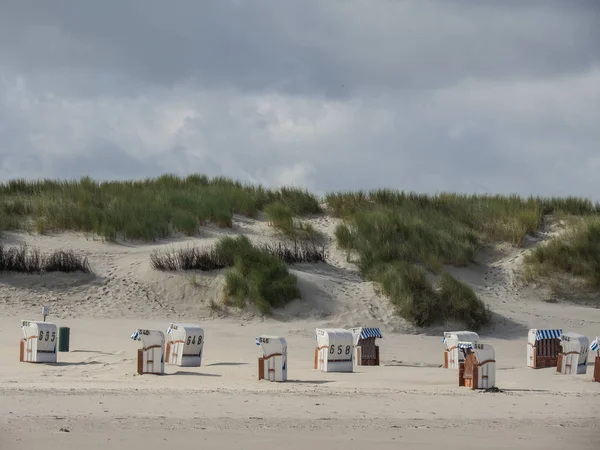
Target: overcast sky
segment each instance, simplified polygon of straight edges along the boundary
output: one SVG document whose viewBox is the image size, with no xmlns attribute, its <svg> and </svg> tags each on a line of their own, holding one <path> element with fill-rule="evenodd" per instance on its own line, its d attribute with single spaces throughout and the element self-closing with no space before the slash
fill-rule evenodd
<svg viewBox="0 0 600 450">
<path fill-rule="evenodd" d="M 164 173 L 221 175 L 268 185 L 298 185 L 318 192 L 386 187 L 423 192 L 450 191 L 584 196 L 600 201 L 600 1 L 508 0 L 444 1 L 414 0 L 101 0 L 0 0 L 0 179 L 41 177 L 118 179 L 154 176 Z"/>
</svg>

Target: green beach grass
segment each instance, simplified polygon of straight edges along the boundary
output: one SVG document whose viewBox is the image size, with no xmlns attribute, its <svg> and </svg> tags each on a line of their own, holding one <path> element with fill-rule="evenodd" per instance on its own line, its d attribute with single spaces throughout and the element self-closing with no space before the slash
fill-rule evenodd
<svg viewBox="0 0 600 450">
<path fill-rule="evenodd" d="M 415 325 L 425 326 L 453 319 L 461 322 L 473 330 L 490 323 L 490 312 L 469 286 L 453 278 L 445 269 L 449 266 L 465 266 L 472 263 L 479 248 L 497 243 L 508 243 L 522 247 L 527 235 L 535 235 L 549 215 L 585 224 L 570 233 L 535 250 L 526 260 L 527 276 L 531 279 L 558 272 L 585 278 L 592 285 L 600 287 L 598 258 L 600 205 L 576 197 L 558 198 L 450 194 L 428 195 L 387 190 L 325 194 L 327 213 L 343 220 L 334 232 L 337 244 L 348 252 L 366 279 L 377 283 L 403 317 Z M 134 240 L 150 242 L 180 233 L 196 235 L 200 226 L 211 223 L 221 227 L 231 227 L 234 213 L 255 218 L 262 210 L 269 224 L 279 231 L 284 239 L 295 241 L 316 241 L 319 235 L 310 223 L 302 220 L 303 216 L 322 213 L 318 197 L 304 190 L 295 188 L 267 189 L 261 186 L 252 186 L 221 177 L 163 175 L 157 178 L 138 181 L 98 182 L 86 177 L 76 181 L 36 181 L 14 180 L 0 184 L 0 230 L 27 230 L 40 232 L 69 230 L 96 234 L 109 241 Z M 240 304 L 250 301 L 264 311 L 280 306 L 299 295 L 294 278 L 287 270 L 286 263 L 267 251 L 236 241 L 234 254 L 227 277 L 225 297 L 229 303 Z"/>
<path fill-rule="evenodd" d="M 311 224 L 301 220 L 288 205 L 281 201 L 275 201 L 264 206 L 264 214 L 268 224 L 278 230 L 282 238 L 291 241 L 307 241 L 315 244 L 323 242 L 323 237 Z"/>
<path fill-rule="evenodd" d="M 301 297 L 300 291 L 297 286 L 297 278 L 289 272 L 287 265 L 280 259 L 266 251 L 253 245 L 247 237 L 240 236 L 236 238 L 225 237 L 218 242 L 215 249 L 217 253 L 227 265 L 232 267 L 226 274 L 226 283 L 223 295 L 224 304 L 242 307 L 248 302 L 254 305 L 263 313 L 269 313 L 271 309 L 284 306 L 291 301 Z"/>
<path fill-rule="evenodd" d="M 443 271 L 445 266 L 466 266 L 474 261 L 477 250 L 483 246 L 501 242 L 521 246 L 528 234 L 535 234 L 541 227 L 544 217 L 550 214 L 559 214 L 564 216 L 595 217 L 600 216 L 600 206 L 588 200 L 575 198 L 521 198 L 517 196 L 490 196 L 443 194 L 432 196 L 386 190 L 368 192 L 332 193 L 326 196 L 329 213 L 344 220 L 335 231 L 336 241 L 354 260 L 365 278 L 378 283 L 402 316 L 415 325 L 426 326 L 444 322 L 450 319 L 456 320 L 476 330 L 490 323 L 491 313 L 470 287 Z M 587 239 L 582 239 L 573 254 L 573 259 L 586 258 L 585 245 L 598 241 L 598 236 L 588 230 Z M 591 268 L 589 264 L 579 270 L 588 273 Z M 558 268 L 558 260 L 553 260 L 550 265 Z"/>
<path fill-rule="evenodd" d="M 248 186 L 232 180 L 220 177 L 210 179 L 202 175 L 192 175 L 182 178 L 171 175 L 164 175 L 158 178 L 139 181 L 108 182 L 102 183 L 86 178 L 76 181 L 59 181 L 49 180 L 29 182 L 22 180 L 13 180 L 0 185 L 0 230 L 32 228 L 39 232 L 68 230 L 94 233 L 109 241 L 120 239 L 150 242 L 179 233 L 190 235 L 197 234 L 199 226 L 210 223 L 223 227 L 231 227 L 234 213 L 252 217 L 267 204 L 278 201 L 287 206 L 294 214 L 301 215 L 321 212 L 316 196 L 300 189 L 286 188 L 271 190 L 258 186 Z"/>
<path fill-rule="evenodd" d="M 583 280 L 588 287 L 594 289 L 600 289 L 600 217 L 591 217 L 571 224 L 567 230 L 558 237 L 551 239 L 546 243 L 537 247 L 524 257 L 525 269 L 525 279 L 529 281 L 535 280 L 546 279 L 555 275 L 568 275 Z"/>
</svg>

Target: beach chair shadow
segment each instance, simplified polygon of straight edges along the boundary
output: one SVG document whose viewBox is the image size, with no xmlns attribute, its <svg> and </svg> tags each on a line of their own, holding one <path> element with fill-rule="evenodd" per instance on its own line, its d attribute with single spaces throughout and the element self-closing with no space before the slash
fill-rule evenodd
<svg viewBox="0 0 600 450">
<path fill-rule="evenodd" d="M 333 381 L 331 380 L 287 380 L 286 383 L 301 384 L 305 384 L 318 385 L 330 383 Z"/>
<path fill-rule="evenodd" d="M 223 375 L 218 374 L 202 373 L 198 372 L 184 371 L 179 371 L 169 374 L 165 374 L 170 376 L 172 375 L 176 375 L 181 376 L 179 375 L 188 376 L 192 376 L 213 377 L 220 377 Z"/>
<path fill-rule="evenodd" d="M 105 364 L 105 363 L 98 361 L 86 361 L 74 362 L 70 362 L 60 361 L 62 362 L 50 363 L 45 363 L 51 366 L 79 366 L 90 365 Z"/>
<path fill-rule="evenodd" d="M 205 366 L 231 366 L 246 365 L 249 363 L 243 362 L 221 362 L 217 363 L 208 364 Z"/>
</svg>

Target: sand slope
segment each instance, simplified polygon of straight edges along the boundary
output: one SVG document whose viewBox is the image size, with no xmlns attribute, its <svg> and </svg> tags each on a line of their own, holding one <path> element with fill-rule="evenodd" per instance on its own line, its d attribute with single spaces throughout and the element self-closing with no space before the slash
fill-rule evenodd
<svg viewBox="0 0 600 450">
<path fill-rule="evenodd" d="M 450 271 L 470 283 L 495 312 L 495 325 L 479 334 L 496 348 L 497 385 L 506 392 L 494 394 L 458 389 L 456 372 L 440 368 L 442 357 L 441 327 L 417 331 L 395 315 L 387 300 L 378 295 L 373 285 L 361 280 L 354 266 L 329 242 L 329 264 L 294 266 L 304 296 L 267 320 L 252 311 L 223 310 L 210 305 L 219 301 L 223 277 L 218 274 L 164 274 L 149 268 L 149 252 L 162 246 L 208 245 L 226 231 L 206 227 L 199 238 L 176 239 L 151 245 L 108 245 L 90 237 L 67 234 L 44 236 L 6 233 L 2 244 L 26 243 L 47 250 L 70 247 L 87 255 L 96 275 L 0 275 L 0 361 L 0 449 L 28 449 L 37 444 L 52 448 L 120 448 L 164 449 L 166 445 L 200 445 L 204 448 L 260 448 L 282 443 L 289 448 L 363 448 L 367 445 L 388 448 L 431 448 L 443 442 L 445 448 L 531 449 L 600 448 L 600 383 L 591 383 L 591 368 L 585 376 L 563 376 L 551 369 L 535 370 L 525 368 L 526 331 L 531 327 L 558 327 L 585 334 L 592 340 L 600 331 L 600 310 L 563 302 L 549 303 L 545 290 L 521 287 L 515 278 L 524 250 L 502 248 L 482 253 L 476 265 Z M 170 320 L 202 323 L 206 337 L 203 368 L 168 367 L 166 376 L 134 375 L 137 343 L 128 338 L 137 326 L 166 328 Z M 323 373 L 312 370 L 315 327 L 379 326 L 383 331 L 380 367 L 359 367 L 354 374 Z M 19 319 L 37 318 L 42 304 L 51 306 L 53 322 L 71 328 L 71 352 L 59 354 L 59 363 L 51 366 L 18 363 Z M 255 336 L 265 333 L 285 335 L 289 346 L 289 383 L 281 384 L 257 381 Z M 244 233 L 257 242 L 273 239 L 274 232 L 261 222 L 237 217 L 233 233 Z M 331 237 L 336 220 L 317 216 L 311 223 Z"/>
</svg>

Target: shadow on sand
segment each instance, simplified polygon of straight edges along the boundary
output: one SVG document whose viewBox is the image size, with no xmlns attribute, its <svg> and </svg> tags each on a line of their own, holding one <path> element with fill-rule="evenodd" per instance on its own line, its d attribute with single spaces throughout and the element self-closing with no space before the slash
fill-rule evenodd
<svg viewBox="0 0 600 450">
<path fill-rule="evenodd" d="M 243 362 L 222 362 L 218 363 L 214 363 L 206 365 L 207 366 L 231 366 L 246 365 L 249 363 Z"/>
<path fill-rule="evenodd" d="M 118 354 L 110 352 L 105 352 L 93 350 L 70 350 L 69 353 L 92 353 L 102 355 L 116 356 Z"/>
<path fill-rule="evenodd" d="M 381 365 L 388 367 L 401 367 L 422 368 L 442 368 L 444 364 L 428 364 L 422 363 L 424 364 L 412 363 L 403 363 L 399 361 L 397 362 L 392 362 Z"/>
<path fill-rule="evenodd" d="M 527 339 L 529 327 L 523 324 L 496 312 L 492 312 L 492 323 L 478 331 L 477 331 L 481 339 L 484 340 L 489 337 L 495 339 L 506 340 Z M 447 325 L 443 327 L 439 326 L 435 326 L 425 329 L 418 329 L 414 334 L 421 334 L 427 336 L 432 336 L 439 337 L 441 343 L 444 331 L 461 330 L 469 329 L 459 325 Z"/>
<path fill-rule="evenodd" d="M 550 390 L 540 389 L 518 389 L 502 388 L 501 390 L 504 392 L 521 392 L 528 393 L 526 392 L 539 393 L 547 393 L 551 392 Z"/>
<path fill-rule="evenodd" d="M 60 361 L 62 362 L 50 363 L 46 363 L 50 366 L 81 366 L 90 365 L 105 364 L 104 362 L 96 361 L 88 361 L 72 362 L 68 362 Z"/>
<path fill-rule="evenodd" d="M 329 380 L 291 380 L 287 379 L 286 383 L 301 384 L 316 385 L 320 385 L 330 383 L 334 381 Z"/>
<path fill-rule="evenodd" d="M 12 287 L 21 288 L 25 287 L 32 291 L 45 293 L 49 290 L 61 291 L 65 295 L 82 288 L 94 285 L 102 285 L 104 278 L 95 274 L 87 274 L 80 272 L 54 272 L 34 273 L 10 272 L 1 272 L 1 283 Z"/>
<path fill-rule="evenodd" d="M 175 375 L 192 376 L 213 377 L 221 377 L 221 375 L 219 374 L 213 374 L 196 372 L 184 371 L 177 371 L 177 372 L 170 374 L 165 374 L 169 376 Z"/>
</svg>

